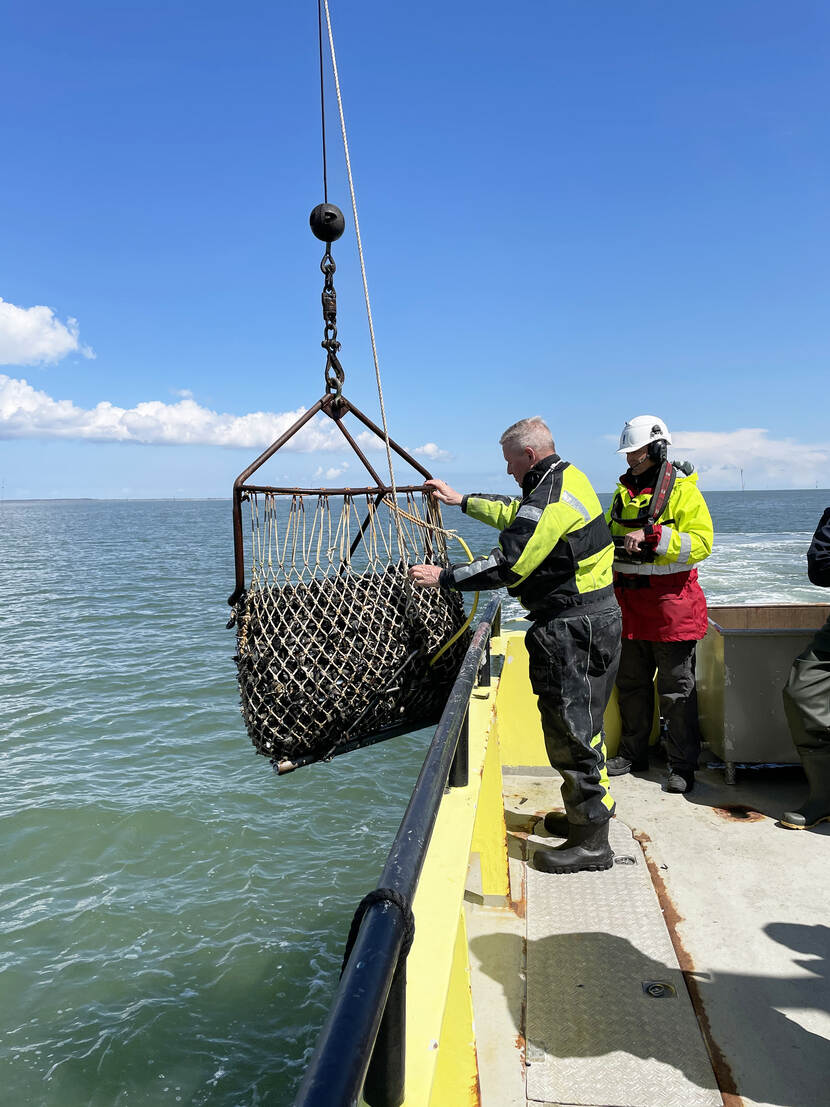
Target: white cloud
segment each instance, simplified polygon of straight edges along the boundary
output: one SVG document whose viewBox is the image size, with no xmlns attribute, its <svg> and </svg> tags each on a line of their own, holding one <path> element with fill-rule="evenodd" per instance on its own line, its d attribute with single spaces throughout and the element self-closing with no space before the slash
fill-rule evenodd
<svg viewBox="0 0 830 1107">
<path fill-rule="evenodd" d="M 149 400 L 127 410 L 104 400 L 88 410 L 68 400 L 56 400 L 22 380 L 0 374 L 0 438 L 43 438 L 135 443 L 259 448 L 272 442 L 287 430 L 303 413 L 303 408 L 283 413 L 255 412 L 240 416 L 211 411 L 187 396 L 173 404 Z M 323 416 L 326 426 L 312 419 L 284 448 L 304 452 L 342 449 L 345 440 Z"/>
<path fill-rule="evenodd" d="M 334 466 L 328 468 L 318 467 L 314 474 L 314 478 L 324 477 L 325 479 L 332 480 L 341 475 L 349 468 L 349 463 L 345 462 L 341 465 L 336 467 Z"/>
<path fill-rule="evenodd" d="M 216 412 L 199 404 L 188 389 L 171 390 L 179 398 L 176 402 L 146 401 L 128 409 L 104 400 L 91 408 L 80 407 L 70 400 L 59 400 L 21 380 L 0 373 L 0 439 L 29 438 L 178 445 L 207 445 L 237 448 L 262 449 L 284 433 L 304 414 L 304 408 L 282 413 L 256 412 L 240 415 Z M 322 414 L 318 414 L 285 444 L 285 449 L 300 452 L 341 452 L 348 445 L 333 423 Z M 362 431 L 353 436 L 362 451 L 377 453 L 385 451 L 384 439 L 369 431 Z M 315 478 L 336 479 L 349 468 L 349 460 L 328 467 L 319 466 Z M 434 459 L 444 459 L 450 456 L 431 442 L 412 452 Z M 396 471 L 402 462 L 393 454 Z"/>
<path fill-rule="evenodd" d="M 686 453 L 709 486 L 723 485 L 728 488 L 739 487 L 743 468 L 746 487 L 805 487 L 814 485 L 817 480 L 825 486 L 830 476 L 830 443 L 806 443 L 793 438 L 778 439 L 770 438 L 767 428 L 741 428 L 733 431 L 720 432 L 704 431 L 684 431 L 672 432 L 671 456 L 680 458 Z"/>
<path fill-rule="evenodd" d="M 88 358 L 94 358 L 96 354 L 88 347 L 80 343 L 78 321 L 70 317 L 63 323 L 57 319 L 52 309 L 43 305 L 26 308 L 21 308 L 0 298 L 0 364 L 11 365 L 30 365 L 57 362 L 71 352 L 78 352 Z"/>
<path fill-rule="evenodd" d="M 441 461 L 451 459 L 452 455 L 448 452 L 442 449 L 432 442 L 428 442 L 421 446 L 413 449 L 412 453 L 417 456 L 425 457 L 431 460 L 437 460 Z"/>
</svg>

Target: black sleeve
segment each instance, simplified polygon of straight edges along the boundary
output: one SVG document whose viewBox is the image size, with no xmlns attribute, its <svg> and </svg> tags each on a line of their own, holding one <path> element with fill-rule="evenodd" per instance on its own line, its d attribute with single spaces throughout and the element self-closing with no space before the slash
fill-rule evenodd
<svg viewBox="0 0 830 1107">
<path fill-rule="evenodd" d="M 825 510 L 818 526 L 807 554 L 808 575 L 811 582 L 816 585 L 824 587 L 830 587 L 830 506 Z"/>
</svg>

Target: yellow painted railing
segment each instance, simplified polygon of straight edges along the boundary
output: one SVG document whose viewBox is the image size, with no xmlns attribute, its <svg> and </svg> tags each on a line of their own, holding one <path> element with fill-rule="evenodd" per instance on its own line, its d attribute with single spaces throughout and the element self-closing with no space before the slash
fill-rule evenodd
<svg viewBox="0 0 830 1107">
<path fill-rule="evenodd" d="M 406 1046 L 407 1063 L 404 1107 L 462 1107 L 480 1102 L 464 906 L 465 892 L 472 882 L 487 905 L 507 905 L 510 897 L 507 844 L 502 787 L 502 766 L 548 766 L 539 714 L 529 681 L 527 653 L 522 632 L 516 632 L 491 639 L 491 649 L 496 668 L 501 662 L 501 677 L 491 687 L 477 687 L 471 695 L 469 723 L 469 784 L 444 795 L 414 903 L 416 938 L 408 959 Z M 604 724 L 609 757 L 618 752 L 620 719 L 615 690 L 605 715 Z"/>
<path fill-rule="evenodd" d="M 413 906 L 416 936 L 407 964 L 406 1068 L 405 1107 L 461 1107 L 478 1102 L 478 1079 L 470 984 L 470 972 L 464 915 L 464 896 L 472 854 L 480 868 L 482 894 L 506 904 L 509 895 L 507 851 L 495 706 L 498 686 L 475 688 L 469 706 L 469 781 L 466 787 L 452 789 L 442 801 Z M 499 658 L 506 638 L 492 639 L 493 657 Z"/>
<path fill-rule="evenodd" d="M 430 749 L 409 809 L 423 790 L 431 792 L 431 833 L 413 830 L 424 820 L 405 817 L 381 880 L 401 884 L 396 858 L 407 852 L 410 871 L 415 852 L 421 860 L 408 877 L 415 938 L 407 956 L 401 935 L 410 906 L 393 900 L 367 915 L 348 963 L 349 985 L 345 995 L 343 980 L 321 1040 L 334 1049 L 318 1048 L 296 1102 L 301 1107 L 347 1107 L 355 1094 L 331 1095 L 338 1060 L 360 1077 L 356 1060 L 373 1047 L 382 1012 L 385 1024 L 391 1007 L 397 1012 L 391 1020 L 400 1028 L 384 1038 L 384 1048 L 395 1054 L 388 1071 L 372 1062 L 364 1092 L 369 1107 L 459 1107 L 480 1103 L 476 1047 L 464 905 L 467 888 L 485 905 L 508 906 L 510 901 L 507 839 L 502 792 L 502 767 L 548 766 L 536 700 L 530 687 L 524 636 L 519 632 L 491 637 L 489 649 L 501 674 L 497 682 L 475 682 L 476 671 L 497 606 L 493 602 L 477 630 Z M 386 991 L 379 989 L 374 967 L 381 945 L 392 942 L 402 958 L 390 988 L 387 959 Z M 604 715 L 608 753 L 616 752 L 621 727 L 615 697 Z M 443 744 L 442 729 L 454 736 L 466 711 L 468 719 L 468 740 L 465 748 L 463 729 L 451 771 L 447 760 L 455 746 Z M 359 1034 L 355 1035 L 345 1011 L 376 1012 L 377 1022 L 361 1017 Z M 362 999 L 371 992 L 381 1007 L 369 1009 Z M 451 786 L 441 793 L 448 772 Z M 443 758 L 440 771 L 434 754 Z M 345 1090 L 352 1076 L 340 1082 Z M 398 1049 L 403 1034 L 406 1049 Z"/>
</svg>

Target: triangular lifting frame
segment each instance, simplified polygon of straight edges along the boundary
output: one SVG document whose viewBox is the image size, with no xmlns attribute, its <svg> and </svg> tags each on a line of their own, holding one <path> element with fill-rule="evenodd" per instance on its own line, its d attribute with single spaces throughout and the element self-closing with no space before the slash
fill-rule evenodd
<svg viewBox="0 0 830 1107">
<path fill-rule="evenodd" d="M 344 416 L 350 413 L 379 438 L 427 480 L 432 476 L 423 466 L 361 411 L 341 394 L 326 393 L 236 478 L 233 487 L 233 513 L 235 580 L 235 589 L 227 602 L 233 607 L 244 597 L 246 589 L 241 503 L 248 493 L 268 493 L 276 495 L 327 495 L 342 496 L 375 495 L 375 507 L 387 496 L 393 493 L 393 487 L 383 481 L 343 423 Z M 320 411 L 332 419 L 375 483 L 366 487 L 327 488 L 275 487 L 247 484 L 248 479 L 310 421 Z M 369 513 L 351 547 L 352 554 L 372 520 Z M 420 491 L 421 485 L 396 486 L 394 491 L 406 493 Z"/>
</svg>

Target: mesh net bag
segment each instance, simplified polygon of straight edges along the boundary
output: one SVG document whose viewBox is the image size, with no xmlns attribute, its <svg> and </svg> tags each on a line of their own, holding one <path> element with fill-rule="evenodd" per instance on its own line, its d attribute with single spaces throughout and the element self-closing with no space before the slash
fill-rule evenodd
<svg viewBox="0 0 830 1107">
<path fill-rule="evenodd" d="M 466 621 L 461 596 L 438 589 L 414 589 L 407 578 L 408 563 L 448 564 L 445 532 L 441 529 L 439 509 L 430 496 L 410 491 L 393 501 L 391 496 L 254 492 L 245 494 L 250 512 L 250 586 L 236 604 L 238 678 L 243 719 L 256 750 L 283 771 L 438 720 L 470 639 L 468 630 L 436 657 Z"/>
</svg>

